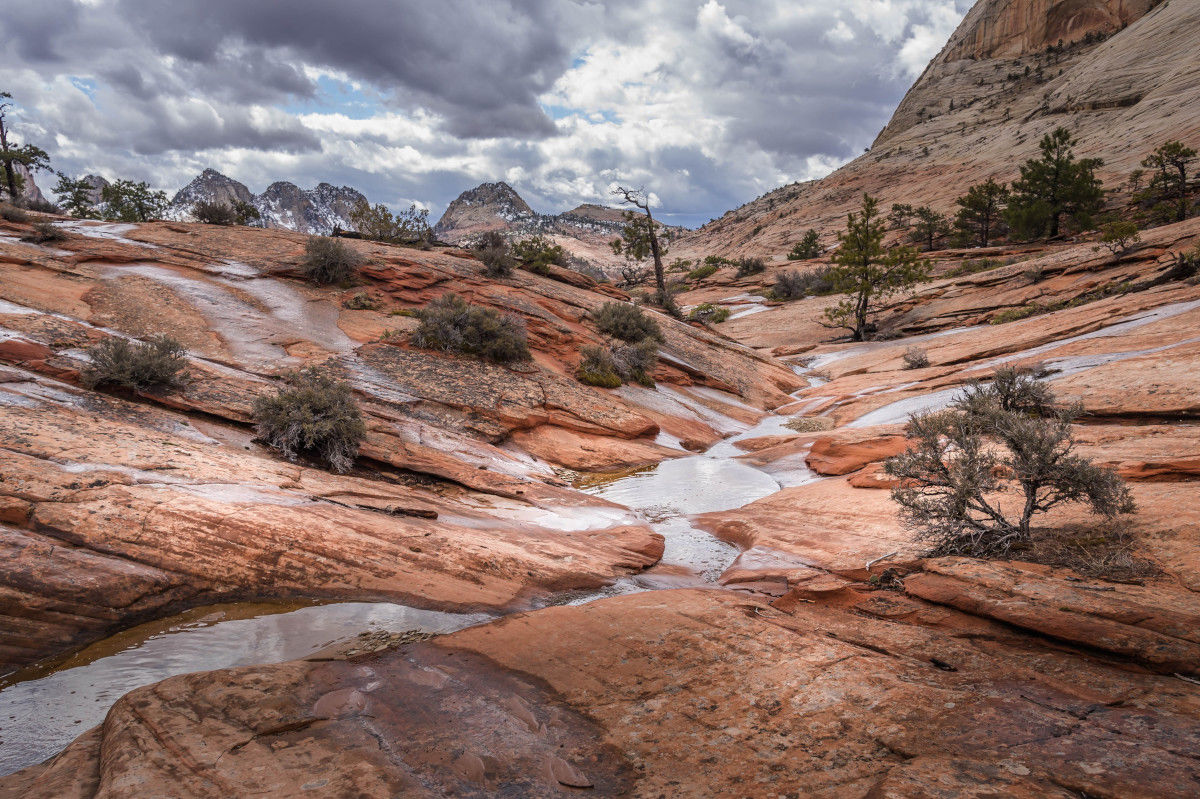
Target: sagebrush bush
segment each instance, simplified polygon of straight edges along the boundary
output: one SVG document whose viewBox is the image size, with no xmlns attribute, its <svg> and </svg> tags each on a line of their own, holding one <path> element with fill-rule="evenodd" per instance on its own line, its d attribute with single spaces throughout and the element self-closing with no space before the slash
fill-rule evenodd
<svg viewBox="0 0 1200 799">
<path fill-rule="evenodd" d="M 448 293 L 432 301 L 418 313 L 420 324 L 413 336 L 413 343 L 420 347 L 472 355 L 499 363 L 526 361 L 531 359 L 525 326 L 522 320 L 512 315 L 500 313 L 493 309 L 470 304 L 457 295 Z"/>
<path fill-rule="evenodd" d="M 717 264 L 706 263 L 693 269 L 686 274 L 686 279 L 690 281 L 697 281 L 702 280 L 716 273 L 719 268 Z"/>
<path fill-rule="evenodd" d="M 512 246 L 512 253 L 523 265 L 526 269 L 540 275 L 547 276 L 551 274 L 551 266 L 567 267 L 568 257 L 565 250 L 561 245 L 555 244 L 540 235 L 535 236 L 519 241 Z"/>
<path fill-rule="evenodd" d="M 233 207 L 228 204 L 214 201 L 202 200 L 194 204 L 192 208 L 192 214 L 196 221 L 207 224 L 230 226 L 235 224 L 237 220 L 237 215 Z"/>
<path fill-rule="evenodd" d="M 53 214 L 61 213 L 61 209 L 55 204 L 43 198 L 44 199 L 27 199 L 24 203 L 24 207 L 28 210 L 42 213 Z"/>
<path fill-rule="evenodd" d="M 49 222 L 38 222 L 34 224 L 31 232 L 20 239 L 23 241 L 38 244 L 42 244 L 66 240 L 69 237 L 65 231 Z"/>
<path fill-rule="evenodd" d="M 828 266 L 821 266 L 805 272 L 792 271 L 784 272 L 778 275 L 770 291 L 770 295 L 772 299 L 784 301 L 798 299 L 808 296 L 822 296 L 834 293 L 835 289 L 831 275 L 834 267 Z"/>
<path fill-rule="evenodd" d="M 24 223 L 28 221 L 29 217 L 25 211 L 13 205 L 7 204 L 0 204 L 0 218 L 13 223 Z"/>
<path fill-rule="evenodd" d="M 657 341 L 663 341 L 663 335 L 657 322 L 638 307 L 628 303 L 614 301 L 605 303 L 592 314 L 600 331 L 624 341 L 634 343 L 648 338 Z"/>
<path fill-rule="evenodd" d="M 81 372 L 81 379 L 85 386 L 92 388 L 103 385 L 111 385 L 136 390 L 158 387 L 168 388 L 182 385 L 187 379 L 187 364 L 186 351 L 179 342 L 166 335 L 156 335 L 143 342 L 117 337 L 107 338 L 88 348 L 89 364 Z"/>
<path fill-rule="evenodd" d="M 737 261 L 736 277 L 741 278 L 764 272 L 766 268 L 766 262 L 761 258 L 742 258 Z"/>
<path fill-rule="evenodd" d="M 960 554 L 976 557 L 1002 557 L 1030 538 L 1032 517 L 1065 502 L 1083 502 L 1095 513 L 1111 518 L 1135 511 L 1131 494 L 1118 474 L 1075 454 L 1071 423 L 1081 413 L 1079 407 L 1059 408 L 1050 389 L 1028 372 L 1007 368 L 997 371 L 990 384 L 970 383 L 948 409 L 911 416 L 905 434 L 914 443 L 906 452 L 885 462 L 885 472 L 901 481 L 892 493 L 904 522 L 933 545 L 933 554 Z"/>
<path fill-rule="evenodd" d="M 356 270 L 363 262 L 362 256 L 341 240 L 320 236 L 310 236 L 306 244 L 305 253 L 300 266 L 302 272 L 308 280 L 321 285 L 347 282 L 352 278 Z"/>
<path fill-rule="evenodd" d="M 579 381 L 588 385 L 607 388 L 616 388 L 622 385 L 622 379 L 616 372 L 612 357 L 608 349 L 604 347 L 592 345 L 586 345 L 580 349 L 581 360 L 576 370 L 576 376 Z"/>
<path fill-rule="evenodd" d="M 929 359 L 925 351 L 914 346 L 907 349 L 902 357 L 905 369 L 914 369 L 925 368 L 930 365 Z"/>
<path fill-rule="evenodd" d="M 508 277 L 516 266 L 516 260 L 506 239 L 498 231 L 487 231 L 476 246 L 476 255 L 485 266 L 485 274 L 489 277 Z"/>
<path fill-rule="evenodd" d="M 649 337 L 634 344 L 614 343 L 609 349 L 614 370 L 623 381 L 633 381 L 650 388 L 655 384 L 651 376 L 658 363 L 658 346 L 656 340 Z"/>
<path fill-rule="evenodd" d="M 352 467 L 362 441 L 366 435 L 366 426 L 348 385 L 322 369 L 313 367 L 286 375 L 287 383 L 275 395 L 260 397 L 255 401 L 252 411 L 259 439 L 282 454 L 288 461 L 295 461 L 300 454 L 315 456 L 326 462 L 335 472 L 346 472 Z"/>
</svg>

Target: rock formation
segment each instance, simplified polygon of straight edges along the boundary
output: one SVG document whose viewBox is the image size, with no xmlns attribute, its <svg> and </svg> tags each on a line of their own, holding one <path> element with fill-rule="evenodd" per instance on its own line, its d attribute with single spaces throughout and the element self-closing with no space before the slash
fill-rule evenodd
<svg viewBox="0 0 1200 799">
<path fill-rule="evenodd" d="M 337 187 L 322 182 L 313 189 L 304 190 L 287 181 L 274 182 L 261 194 L 255 195 L 243 184 L 212 169 L 206 169 L 173 197 L 170 204 L 171 218 L 190 218 L 191 208 L 199 201 L 230 203 L 236 200 L 252 204 L 261 214 L 260 225 L 270 228 L 278 228 L 313 234 L 328 234 L 336 228 L 351 230 L 350 213 L 358 203 L 367 200 L 361 193 L 350 187 Z"/>
</svg>

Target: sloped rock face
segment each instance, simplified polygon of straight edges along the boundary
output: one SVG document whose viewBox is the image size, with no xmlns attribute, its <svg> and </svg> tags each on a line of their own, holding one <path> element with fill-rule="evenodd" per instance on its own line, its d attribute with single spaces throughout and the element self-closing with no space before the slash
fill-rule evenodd
<svg viewBox="0 0 1200 799">
<path fill-rule="evenodd" d="M 23 183 L 21 188 L 20 197 L 23 201 L 31 203 L 41 203 L 47 201 L 41 190 L 35 181 L 33 173 L 26 167 L 22 164 L 16 163 L 13 166 L 15 172 L 22 177 Z"/>
<path fill-rule="evenodd" d="M 287 796 L 299 786 L 318 796 L 416 796 L 450 788 L 466 795 L 556 795 L 561 785 L 589 786 L 600 796 L 1044 796 L 1190 797 L 1200 788 L 1200 734 L 1194 686 L 1170 676 L 1140 675 L 1070 647 L 1033 649 L 1010 628 L 890 592 L 843 592 L 836 601 L 767 603 L 716 591 L 660 591 L 521 615 L 395 651 L 334 662 L 296 662 L 175 678 L 124 697 L 104 724 L 47 763 L 0 780 L 5 796 L 140 796 L 149 790 L 178 795 L 247 794 Z"/>
<path fill-rule="evenodd" d="M 1169 138 L 1193 142 L 1200 133 L 1200 120 L 1194 100 L 1200 69 L 1190 54 L 1197 50 L 1200 10 L 1190 3 L 1157 3 L 1150 0 L 985 0 L 976 4 L 946 47 L 912 88 L 870 151 L 821 180 L 781 187 L 680 239 L 675 253 L 685 257 L 709 254 L 783 256 L 811 226 L 820 232 L 825 246 L 832 246 L 848 211 L 858 208 L 864 191 L 879 198 L 884 209 L 896 202 L 930 206 L 941 212 L 954 212 L 953 200 L 973 184 L 991 178 L 1007 183 L 1018 177 L 1017 164 L 1036 155 L 1040 137 L 1059 126 L 1068 126 L 1079 141 L 1077 156 L 1102 158 L 1105 163 L 1098 173 L 1111 188 L 1118 188 L 1146 154 Z"/>
</svg>

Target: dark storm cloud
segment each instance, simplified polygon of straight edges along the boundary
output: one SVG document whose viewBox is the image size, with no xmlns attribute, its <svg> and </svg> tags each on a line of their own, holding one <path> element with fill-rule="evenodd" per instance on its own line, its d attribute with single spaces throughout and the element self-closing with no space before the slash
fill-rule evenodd
<svg viewBox="0 0 1200 799">
<path fill-rule="evenodd" d="M 662 200 L 661 215 L 699 223 L 782 183 L 817 176 L 861 151 L 883 124 L 910 81 L 969 4 L 969 0 L 470 0 L 172 0 L 0 0 L 0 88 L 14 92 L 19 104 L 12 118 L 23 138 L 46 145 L 58 169 L 144 179 L 171 191 L 210 165 L 260 190 L 275 179 L 355 185 L 375 200 L 403 205 L 415 199 L 440 210 L 461 191 L 483 180 L 507 179 L 539 210 L 561 210 L 583 202 L 608 202 L 612 182 L 644 184 Z"/>
<path fill-rule="evenodd" d="M 392 0 L 291 0 L 284 4 L 236 0 L 209 0 L 203 3 L 176 3 L 170 14 L 154 13 L 162 6 L 160 0 L 119 0 L 119 11 L 162 52 L 199 64 L 212 64 L 226 47 L 245 54 L 256 53 L 262 68 L 300 62 L 328 67 L 395 93 L 398 102 L 414 102 L 444 114 L 449 131 L 459 137 L 552 135 L 554 127 L 536 101 L 569 63 L 568 45 L 560 39 L 560 11 L 570 6 L 555 0 L 500 2 L 469 0 L 397 3 Z"/>
</svg>

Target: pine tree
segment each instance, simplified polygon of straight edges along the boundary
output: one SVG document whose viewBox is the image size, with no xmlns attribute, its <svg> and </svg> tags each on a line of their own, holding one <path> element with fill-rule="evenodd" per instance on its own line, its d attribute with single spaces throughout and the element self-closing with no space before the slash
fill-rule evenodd
<svg viewBox="0 0 1200 799">
<path fill-rule="evenodd" d="M 1077 142 L 1066 128 L 1060 127 L 1043 137 L 1040 145 L 1041 157 L 1029 160 L 1020 167 L 1021 178 L 1012 184 L 1012 193 L 1005 216 L 1012 230 L 1022 238 L 1058 237 L 1064 219 L 1083 229 L 1091 225 L 1093 214 L 1100 210 L 1103 198 L 1102 183 L 1093 173 L 1104 163 L 1099 159 L 1076 159 L 1072 150 Z"/>
<path fill-rule="evenodd" d="M 932 251 L 935 247 L 936 240 L 949 232 L 950 228 L 946 217 L 927 206 L 921 206 L 912 210 L 915 218 L 909 238 L 915 243 L 923 244 L 927 251 Z"/>
<path fill-rule="evenodd" d="M 1188 175 L 1189 167 L 1197 158 L 1197 151 L 1176 140 L 1165 142 L 1141 162 L 1142 166 L 1153 171 L 1147 190 L 1154 205 L 1167 204 L 1163 217 L 1175 221 L 1185 221 L 1189 210 L 1189 196 Z"/>
<path fill-rule="evenodd" d="M 965 195 L 958 198 L 956 202 L 960 209 L 957 214 L 955 225 L 964 235 L 976 239 L 981 246 L 988 247 L 990 241 L 1000 233 L 1003 211 L 1009 195 L 1006 185 L 990 179 L 985 182 L 970 187 Z"/>
<path fill-rule="evenodd" d="M 15 165 L 20 164 L 27 168 L 30 173 L 43 169 L 49 169 L 49 156 L 43 149 L 31 144 L 19 145 L 9 138 L 10 131 L 6 123 L 7 110 L 14 105 L 10 102 L 12 95 L 5 91 L 0 91 L 0 164 L 3 168 L 6 185 L 11 201 L 15 202 L 19 200 L 23 184 L 23 178 L 16 170 Z"/>
<path fill-rule="evenodd" d="M 833 257 L 834 265 L 827 276 L 836 292 L 847 296 L 825 312 L 825 326 L 849 329 L 855 341 L 867 340 L 874 328 L 871 317 L 879 311 L 878 305 L 884 298 L 928 279 L 928 262 L 919 258 L 914 248 L 904 246 L 887 249 L 882 245 L 886 227 L 879 215 L 878 200 L 864 193 L 861 212 L 849 212 L 846 231 L 838 235 L 840 245 Z"/>
</svg>

